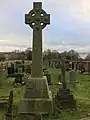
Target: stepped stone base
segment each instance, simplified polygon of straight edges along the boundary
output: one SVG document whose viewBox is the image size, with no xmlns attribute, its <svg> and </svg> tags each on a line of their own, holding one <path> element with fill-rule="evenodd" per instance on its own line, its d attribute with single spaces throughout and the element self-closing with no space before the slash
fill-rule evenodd
<svg viewBox="0 0 90 120">
<path fill-rule="evenodd" d="M 19 115 L 19 120 L 42 120 L 42 115 L 40 114 L 33 114 L 35 115 L 30 114 L 28 115 Z"/>
<path fill-rule="evenodd" d="M 29 81 L 26 86 L 26 90 L 24 96 L 24 98 L 20 101 L 19 112 L 21 114 L 33 114 L 37 113 L 40 114 L 38 113 L 43 114 L 52 113 L 53 109 L 52 99 L 52 95 L 50 91 L 49 90 L 47 80 L 45 76 L 41 78 L 30 78 Z"/>
<path fill-rule="evenodd" d="M 76 100 L 75 100 L 73 95 L 71 93 L 69 89 L 64 89 L 63 88 L 59 89 L 59 92 L 58 92 L 56 97 L 55 98 L 56 105 L 61 108 L 70 108 L 71 109 L 76 108 Z"/>
</svg>

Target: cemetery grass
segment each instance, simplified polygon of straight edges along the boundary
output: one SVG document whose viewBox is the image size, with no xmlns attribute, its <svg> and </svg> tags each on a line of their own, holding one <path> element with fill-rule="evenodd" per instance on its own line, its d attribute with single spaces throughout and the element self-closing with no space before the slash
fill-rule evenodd
<svg viewBox="0 0 90 120">
<path fill-rule="evenodd" d="M 82 75 L 79 73 L 77 73 L 77 80 L 78 82 L 75 89 L 70 88 L 72 92 L 76 99 L 77 105 L 77 110 L 72 112 L 73 111 L 67 110 L 62 110 L 61 112 L 60 108 L 58 113 L 57 110 L 54 114 L 47 116 L 49 117 L 44 117 L 44 120 L 79 120 L 80 118 L 84 118 L 88 116 L 90 116 L 90 76 L 86 75 Z M 14 92 L 14 103 L 13 110 L 15 117 L 14 115 L 15 119 L 14 117 L 15 120 L 20 120 L 17 118 L 17 114 L 19 102 L 21 99 L 23 95 L 23 92 L 21 91 L 24 91 L 24 86 L 22 87 L 17 87 L 17 88 L 12 86 L 12 82 L 11 79 L 13 78 L 5 78 L 5 76 L 3 76 L 3 80 L 1 81 L 4 81 L 0 83 L 1 87 L 0 85 L 0 96 L 6 96 L 6 98 L 9 94 L 10 90 L 13 90 Z M 58 73 L 61 71 L 58 69 L 49 69 L 52 75 L 52 85 L 50 85 L 50 90 L 51 90 L 53 94 L 53 98 L 55 96 L 58 90 L 59 86 L 57 85 L 58 77 L 57 79 Z M 4 116 L 4 113 L 7 111 L 0 111 L 0 120 L 3 120 Z M 69 73 L 67 71 L 66 75 L 66 79 L 68 83 L 69 76 Z"/>
</svg>

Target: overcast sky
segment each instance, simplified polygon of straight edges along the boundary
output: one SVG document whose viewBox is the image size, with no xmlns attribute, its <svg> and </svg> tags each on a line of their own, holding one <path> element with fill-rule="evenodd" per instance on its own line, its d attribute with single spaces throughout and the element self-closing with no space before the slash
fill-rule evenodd
<svg viewBox="0 0 90 120">
<path fill-rule="evenodd" d="M 68 51 L 72 49 L 73 49 L 78 52 L 90 52 L 90 0 L 40 0 L 42 1 L 36 0 L 37 3 L 37 1 L 42 2 L 43 8 L 49 15 L 50 13 L 50 25 L 47 25 L 45 29 L 43 31 L 43 39 L 44 49 L 49 49 L 47 48 L 54 50 L 54 49 L 60 51 L 60 52 L 64 51 Z M 26 26 L 24 22 L 25 20 L 25 14 L 29 12 L 32 9 L 34 0 L 0 0 L 0 51 L 11 51 L 15 49 L 19 49 L 23 50 L 24 48 L 31 47 L 32 41 L 32 30 L 27 24 Z"/>
</svg>

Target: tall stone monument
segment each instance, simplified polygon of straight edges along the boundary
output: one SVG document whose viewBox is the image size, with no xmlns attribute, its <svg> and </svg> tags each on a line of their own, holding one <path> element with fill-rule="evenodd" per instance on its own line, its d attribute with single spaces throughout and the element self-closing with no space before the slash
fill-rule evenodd
<svg viewBox="0 0 90 120">
<path fill-rule="evenodd" d="M 29 13 L 25 15 L 25 24 L 28 24 L 33 30 L 33 38 L 32 61 L 32 66 L 31 77 L 29 77 L 29 81 L 27 82 L 25 91 L 23 99 L 20 102 L 19 113 L 22 114 L 42 114 L 51 113 L 53 109 L 52 102 L 52 96 L 51 91 L 49 91 L 47 80 L 45 76 L 43 76 L 43 66 L 42 49 L 42 29 L 46 27 L 47 24 L 50 24 L 50 15 L 45 12 L 42 8 L 42 2 L 33 2 L 33 8 Z"/>
</svg>

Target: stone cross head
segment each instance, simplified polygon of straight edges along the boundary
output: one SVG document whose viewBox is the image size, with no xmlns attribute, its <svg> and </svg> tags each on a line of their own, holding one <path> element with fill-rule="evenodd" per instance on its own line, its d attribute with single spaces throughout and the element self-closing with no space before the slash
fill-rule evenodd
<svg viewBox="0 0 90 120">
<path fill-rule="evenodd" d="M 29 24 L 29 26 L 33 29 L 41 29 L 46 28 L 44 27 L 48 24 L 50 24 L 50 14 L 47 14 L 42 8 L 42 2 L 34 2 L 33 5 L 33 9 L 27 14 L 25 14 L 25 24 Z"/>
</svg>

